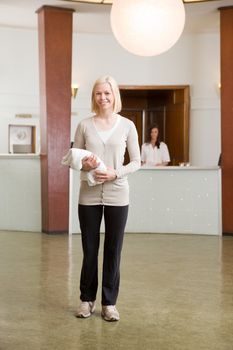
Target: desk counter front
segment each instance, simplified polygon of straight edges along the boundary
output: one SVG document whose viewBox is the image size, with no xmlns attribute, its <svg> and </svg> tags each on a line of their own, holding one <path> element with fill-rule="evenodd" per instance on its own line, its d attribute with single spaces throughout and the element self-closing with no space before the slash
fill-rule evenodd
<svg viewBox="0 0 233 350">
<path fill-rule="evenodd" d="M 166 233 L 189 234 L 222 235 L 221 192 L 221 169 L 218 167 L 166 166 L 153 168 L 143 167 L 135 173 L 128 176 L 130 191 L 130 206 L 129 215 L 126 228 L 126 232 L 133 233 Z M 79 183 L 79 172 L 70 170 L 70 206 L 69 233 L 80 233 L 77 214 Z"/>
<path fill-rule="evenodd" d="M 0 154 L 0 192 L 1 196 L 0 205 L 0 230 L 21 231 L 41 232 L 41 193 L 40 160 L 40 154 Z"/>
</svg>

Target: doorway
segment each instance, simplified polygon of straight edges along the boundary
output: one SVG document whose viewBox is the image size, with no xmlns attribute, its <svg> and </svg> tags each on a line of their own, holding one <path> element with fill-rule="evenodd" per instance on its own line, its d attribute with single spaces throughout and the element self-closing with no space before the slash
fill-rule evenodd
<svg viewBox="0 0 233 350">
<path fill-rule="evenodd" d="M 120 90 L 122 101 L 122 115 L 130 119 L 134 122 L 138 132 L 140 148 L 145 141 L 147 131 L 151 125 L 158 124 L 160 132 L 160 139 L 167 144 L 169 150 L 171 161 L 169 165 L 179 165 L 179 163 L 189 162 L 189 117 L 190 101 L 189 86 L 185 85 L 183 86 L 120 86 Z"/>
</svg>

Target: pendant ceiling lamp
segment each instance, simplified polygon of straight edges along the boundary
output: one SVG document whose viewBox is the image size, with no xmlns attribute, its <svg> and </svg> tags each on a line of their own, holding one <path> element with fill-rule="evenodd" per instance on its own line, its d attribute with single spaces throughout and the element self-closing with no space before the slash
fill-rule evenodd
<svg viewBox="0 0 233 350">
<path fill-rule="evenodd" d="M 111 25 L 113 33 L 115 37 L 121 46 L 133 54 L 141 56 L 153 56 L 158 55 L 170 49 L 177 41 L 182 33 L 185 22 L 185 12 L 182 0 L 113 0 L 113 3 L 111 11 Z"/>
</svg>

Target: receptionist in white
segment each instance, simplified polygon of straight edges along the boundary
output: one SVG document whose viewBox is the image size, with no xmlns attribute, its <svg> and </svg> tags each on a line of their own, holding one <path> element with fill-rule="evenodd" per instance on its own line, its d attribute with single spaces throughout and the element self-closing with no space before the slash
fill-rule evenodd
<svg viewBox="0 0 233 350">
<path fill-rule="evenodd" d="M 148 136 L 146 142 L 142 145 L 141 154 L 141 159 L 142 165 L 149 166 L 166 166 L 170 162 L 170 158 L 169 151 L 167 146 L 164 142 L 160 141 L 159 134 L 159 129 L 157 124 L 151 126 L 148 131 Z"/>
</svg>

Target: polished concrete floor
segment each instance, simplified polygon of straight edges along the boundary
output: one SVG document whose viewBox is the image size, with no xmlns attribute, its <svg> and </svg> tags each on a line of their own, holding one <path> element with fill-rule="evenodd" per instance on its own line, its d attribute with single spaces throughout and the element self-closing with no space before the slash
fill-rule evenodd
<svg viewBox="0 0 233 350">
<path fill-rule="evenodd" d="M 126 234 L 122 256 L 121 285 L 118 303 L 121 319 L 118 323 L 108 323 L 100 318 L 100 291 L 97 299 L 98 303 L 96 312 L 90 319 L 78 319 L 73 316 L 79 297 L 78 283 L 82 256 L 80 236 L 50 236 L 38 233 L 8 232 L 0 232 L 0 350 L 50 349 L 59 350 L 93 350 L 97 349 L 124 350 L 233 350 L 233 237 L 169 235 L 149 234 Z M 100 251 L 100 262 L 103 255 Z"/>
</svg>

